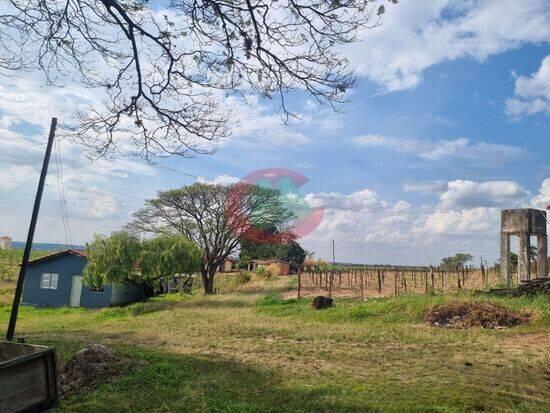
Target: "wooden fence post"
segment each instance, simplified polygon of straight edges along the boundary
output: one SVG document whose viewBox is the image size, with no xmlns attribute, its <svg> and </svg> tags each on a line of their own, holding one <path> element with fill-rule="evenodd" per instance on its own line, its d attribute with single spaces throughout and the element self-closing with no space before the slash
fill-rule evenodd
<svg viewBox="0 0 550 413">
<path fill-rule="evenodd" d="M 299 268 L 298 273 L 298 288 L 297 295 L 298 301 L 301 297 L 301 272 Z"/>
<path fill-rule="evenodd" d="M 426 272 L 423 273 L 424 277 L 425 289 L 425 294 L 428 294 L 428 273 Z"/>
</svg>

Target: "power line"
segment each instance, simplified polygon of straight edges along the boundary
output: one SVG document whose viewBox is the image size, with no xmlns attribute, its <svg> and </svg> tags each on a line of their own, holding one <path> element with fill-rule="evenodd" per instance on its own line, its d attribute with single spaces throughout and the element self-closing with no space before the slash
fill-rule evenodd
<svg viewBox="0 0 550 413">
<path fill-rule="evenodd" d="M 20 188 L 24 186 L 35 179 L 36 178 L 32 177 L 30 178 L 21 184 L 17 186 L 3 195 L 3 196 L 0 200 L 7 197 L 8 196 L 15 192 Z"/>
<path fill-rule="evenodd" d="M 27 193 L 20 197 L 15 200 L 9 204 L 1 208 L 0 207 L 0 211 L 3 211 L 9 208 L 25 198 L 26 198 L 29 196 L 34 194 L 35 193 L 34 190 L 31 192 Z"/>
<path fill-rule="evenodd" d="M 72 245 L 72 237 L 69 222 L 67 201 L 65 195 L 62 163 L 60 146 L 59 141 L 56 141 L 56 151 L 55 158 L 57 174 L 60 211 L 65 234 L 65 240 L 67 245 Z"/>
<path fill-rule="evenodd" d="M 196 175 L 178 170 L 171 167 L 168 167 L 163 165 L 158 164 L 152 166 L 155 167 L 159 169 L 162 169 L 177 173 L 185 176 L 197 179 L 200 179 L 200 177 Z"/>
<path fill-rule="evenodd" d="M 16 151 L 25 148 L 33 147 L 37 147 L 41 146 L 42 147 L 46 145 L 45 143 L 33 143 L 35 144 L 22 145 L 12 148 L 0 149 L 0 152 Z"/>
</svg>

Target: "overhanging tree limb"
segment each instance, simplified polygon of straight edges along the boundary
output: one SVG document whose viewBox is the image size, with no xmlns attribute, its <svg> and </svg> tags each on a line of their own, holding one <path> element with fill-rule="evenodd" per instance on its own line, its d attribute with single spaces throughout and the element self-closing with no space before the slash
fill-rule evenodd
<svg viewBox="0 0 550 413">
<path fill-rule="evenodd" d="M 24 68 L 42 70 L 49 84 L 59 84 L 67 80 L 78 80 L 88 87 L 102 89 L 103 101 L 79 111 L 70 135 L 86 145 L 94 156 L 108 157 L 123 149 L 149 160 L 155 157 L 173 155 L 188 156 L 196 152 L 207 153 L 213 150 L 212 143 L 228 135 L 233 122 L 231 108 L 223 102 L 228 97 L 253 94 L 278 99 L 284 119 L 295 114 L 285 100 L 285 93 L 295 90 L 304 90 L 318 101 L 335 107 L 346 100 L 346 90 L 355 85 L 355 79 L 346 59 L 338 53 L 338 46 L 354 42 L 359 30 L 377 25 L 380 17 L 379 0 L 173 0 L 165 11 L 153 10 L 144 0 L 5 0 L 0 8 L 0 73 L 7 73 Z"/>
</svg>

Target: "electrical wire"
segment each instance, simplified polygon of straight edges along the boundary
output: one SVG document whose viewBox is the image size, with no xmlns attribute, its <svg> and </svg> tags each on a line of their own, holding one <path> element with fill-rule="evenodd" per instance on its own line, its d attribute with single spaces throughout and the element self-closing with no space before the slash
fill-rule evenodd
<svg viewBox="0 0 550 413">
<path fill-rule="evenodd" d="M 1 200 L 5 198 L 15 192 L 19 189 L 35 179 L 32 177 L 30 178 L 21 184 L 12 189 L 3 195 L 0 199 Z"/>
<path fill-rule="evenodd" d="M 68 211 L 67 200 L 66 202 L 63 174 L 60 145 L 58 140 L 56 142 L 56 147 L 55 160 L 57 172 L 58 188 L 59 202 L 60 208 L 60 212 L 65 234 L 65 240 L 67 245 L 72 245 L 72 238 L 67 209 Z"/>
<path fill-rule="evenodd" d="M 13 148 L 0 149 L 0 152 L 19 151 L 18 150 L 31 147 L 39 147 L 39 146 L 43 147 L 47 144 L 45 143 L 35 143 L 33 144 L 23 145 Z"/>
<path fill-rule="evenodd" d="M 20 197 L 15 200 L 9 204 L 1 208 L 0 207 L 0 211 L 3 211 L 9 208 L 17 203 L 22 200 L 35 193 L 35 191 L 34 191 L 27 193 Z"/>
</svg>

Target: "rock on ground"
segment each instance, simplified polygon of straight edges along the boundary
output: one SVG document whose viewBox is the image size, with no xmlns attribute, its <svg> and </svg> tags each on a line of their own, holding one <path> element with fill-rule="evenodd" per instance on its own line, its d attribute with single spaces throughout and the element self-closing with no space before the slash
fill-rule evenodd
<svg viewBox="0 0 550 413">
<path fill-rule="evenodd" d="M 312 304 L 313 308 L 317 310 L 331 307 L 333 303 L 333 299 L 328 297 L 320 296 L 316 296 L 313 300 Z"/>
</svg>

